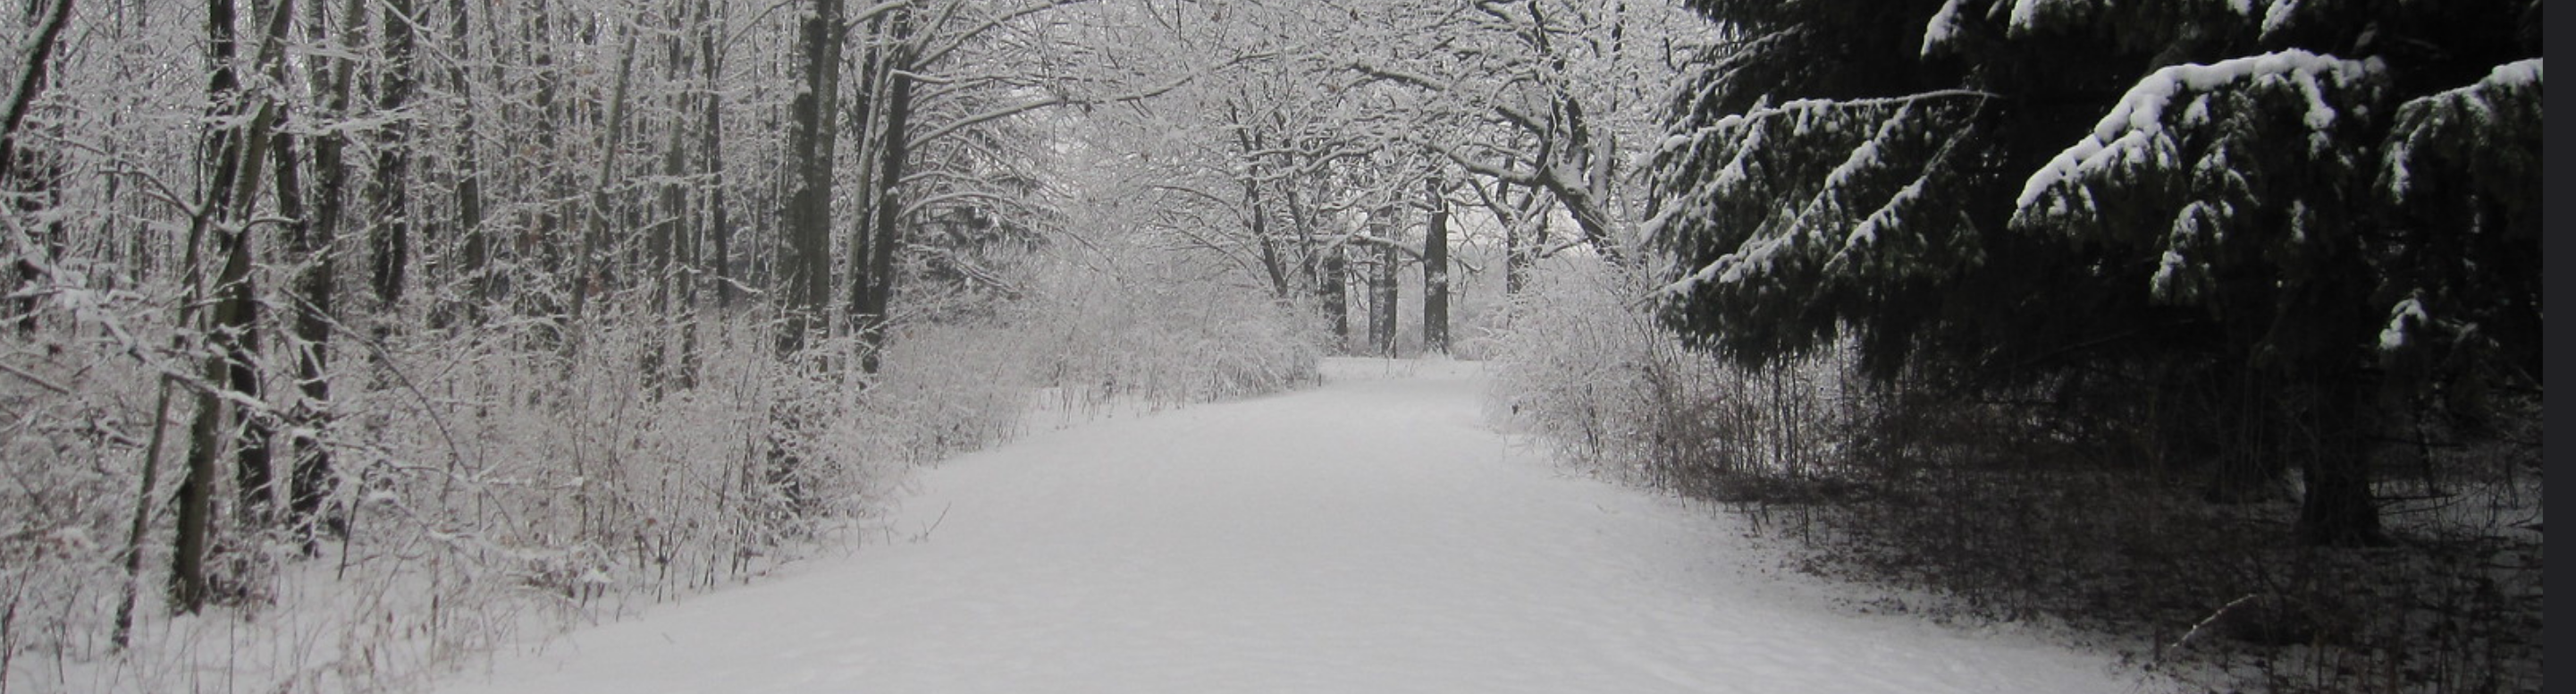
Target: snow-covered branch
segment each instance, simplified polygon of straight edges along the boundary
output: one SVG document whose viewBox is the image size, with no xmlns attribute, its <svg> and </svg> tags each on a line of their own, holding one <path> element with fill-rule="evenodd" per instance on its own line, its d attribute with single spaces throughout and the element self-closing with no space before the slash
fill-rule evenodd
<svg viewBox="0 0 2576 694">
<path fill-rule="evenodd" d="M 2293 49 L 2205 64 L 2187 64 L 2162 68 L 2134 85 L 2086 137 L 2063 151 L 2028 179 L 2016 200 L 2017 215 L 2030 214 L 2046 193 L 2087 179 L 2109 175 L 2116 167 L 2145 165 L 2163 168 L 2177 167 L 2167 125 L 2195 126 L 2209 121 L 2210 107 L 2205 99 L 2194 100 L 2175 121 L 2166 114 L 2178 96 L 2228 89 L 2295 89 L 2309 101 L 2303 121 L 2314 137 L 2333 126 L 2338 115 L 2322 94 L 2324 82 L 2347 88 L 2384 71 L 2378 59 L 2355 61 Z"/>
</svg>

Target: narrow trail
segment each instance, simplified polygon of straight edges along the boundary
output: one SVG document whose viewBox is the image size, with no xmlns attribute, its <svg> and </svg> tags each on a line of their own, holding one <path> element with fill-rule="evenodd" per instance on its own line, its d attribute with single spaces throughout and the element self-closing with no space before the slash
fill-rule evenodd
<svg viewBox="0 0 2576 694">
<path fill-rule="evenodd" d="M 1042 433 L 926 471 L 894 523 L 900 529 L 936 528 L 920 541 L 871 546 L 778 579 L 658 608 L 637 619 L 587 629 L 444 680 L 445 692 L 1774 692 L 2141 692 L 2107 660 L 2015 633 L 1968 633 L 1898 617 L 1849 614 L 1832 606 L 1821 587 L 1758 573 L 1731 520 L 1627 489 L 1570 476 L 1506 442 L 1480 415 L 1481 380 L 1473 364 L 1336 361 L 1323 388 Z"/>
</svg>

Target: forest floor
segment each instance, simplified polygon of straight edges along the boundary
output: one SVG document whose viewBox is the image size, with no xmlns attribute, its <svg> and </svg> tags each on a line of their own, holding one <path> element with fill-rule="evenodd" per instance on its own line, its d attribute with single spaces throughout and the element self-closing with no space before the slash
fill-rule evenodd
<svg viewBox="0 0 2576 694">
<path fill-rule="evenodd" d="M 1781 570 L 1730 515 L 1570 473 L 1497 432 L 1482 413 L 1484 379 L 1476 363 L 1332 360 L 1320 389 L 1072 426 L 922 470 L 914 491 L 851 556 L 808 563 L 777 577 L 512 649 L 441 682 L 444 692 L 1525 692 L 2135 692 L 2167 689 L 2099 654 L 2017 627 L 1960 628 L 1854 609 L 1859 589 Z"/>
</svg>

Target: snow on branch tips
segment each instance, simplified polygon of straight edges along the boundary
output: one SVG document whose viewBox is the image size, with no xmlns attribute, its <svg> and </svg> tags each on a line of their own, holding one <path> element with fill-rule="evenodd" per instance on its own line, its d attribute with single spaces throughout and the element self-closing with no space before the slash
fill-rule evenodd
<svg viewBox="0 0 2576 694">
<path fill-rule="evenodd" d="M 2010 30 L 2017 34 L 2025 33 L 2055 26 L 2075 25 L 2088 18 L 2093 12 L 2104 9 L 2111 3 L 2106 0 L 2013 0 L 2009 14 Z"/>
<path fill-rule="evenodd" d="M 1762 99 L 1740 113 L 1671 135 L 1659 147 L 1657 175 L 1671 184 L 1645 228 L 1651 238 L 1705 248 L 1663 292 L 1683 295 L 1708 284 L 1733 285 L 1782 281 L 1775 274 L 1809 275 L 1822 268 L 1854 269 L 1857 255 L 1875 247 L 1879 233 L 1899 227 L 1897 218 L 1921 196 L 1924 176 L 1946 140 L 1936 134 L 1959 118 L 1969 104 L 1991 95 L 1970 90 L 1949 90 L 1896 97 L 1865 99 L 1801 99 L 1774 105 Z"/>
<path fill-rule="evenodd" d="M 2182 166 L 2178 137 L 2171 129 L 2219 129 L 2212 119 L 2251 118 L 2251 113 L 2211 113 L 2208 99 L 2194 99 L 2177 115 L 2171 105 L 2186 95 L 2219 95 L 2222 108 L 2249 104 L 2266 95 L 2295 94 L 2305 102 L 2301 123 L 2307 128 L 2312 152 L 2324 151 L 2339 114 L 2328 102 L 2328 93 L 2356 89 L 2385 72 L 2379 60 L 2349 60 L 2295 49 L 2204 64 L 2186 64 L 2162 68 L 2134 85 L 2086 137 L 2063 151 L 2030 177 L 2016 201 L 2016 226 L 2085 213 L 2094 194 L 2090 185 L 2125 185 L 2144 172 L 2170 172 Z"/>
<path fill-rule="evenodd" d="M 2421 301 L 2422 295 L 2419 290 L 2391 307 L 2389 319 L 2378 337 L 2378 346 L 2382 352 L 2396 352 L 2404 348 L 2411 342 L 2410 337 L 2418 333 L 2432 322 Z"/>
<path fill-rule="evenodd" d="M 2537 152 L 2516 144 L 2526 138 L 2536 144 L 2542 123 L 2542 58 L 2533 58 L 2500 65 L 2477 83 L 2421 97 L 2401 106 L 2383 158 L 2380 186 L 2394 203 L 2406 204 L 2414 171 L 2424 159 L 2445 158 L 2457 161 L 2507 162 L 2528 165 L 2510 167 L 2506 177 L 2519 177 L 2524 169 L 2535 178 L 2538 172 Z"/>
<path fill-rule="evenodd" d="M 1961 6 L 1967 0 L 1947 0 L 1927 24 L 1923 41 L 1921 45 L 1920 54 L 1927 57 L 1933 56 L 1943 48 L 1955 37 L 1962 27 L 1962 21 L 1960 17 Z"/>
</svg>

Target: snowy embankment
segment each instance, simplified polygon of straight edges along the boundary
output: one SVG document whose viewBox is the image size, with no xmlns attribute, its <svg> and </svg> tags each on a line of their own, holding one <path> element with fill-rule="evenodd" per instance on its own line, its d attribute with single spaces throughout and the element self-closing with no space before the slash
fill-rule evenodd
<svg viewBox="0 0 2576 694">
<path fill-rule="evenodd" d="M 891 525 L 896 542 L 806 566 L 785 577 L 656 609 L 638 619 L 582 630 L 446 679 L 446 692 L 1503 692 L 2130 692 L 2144 688 L 2106 659 L 2013 633 L 1968 633 L 1898 617 L 1853 614 L 1832 605 L 1833 588 L 1765 574 L 1730 519 L 1644 493 L 1566 475 L 1508 443 L 1480 418 L 1481 376 L 1473 363 L 1330 362 L 1324 388 L 1046 432 L 927 470 Z"/>
</svg>

